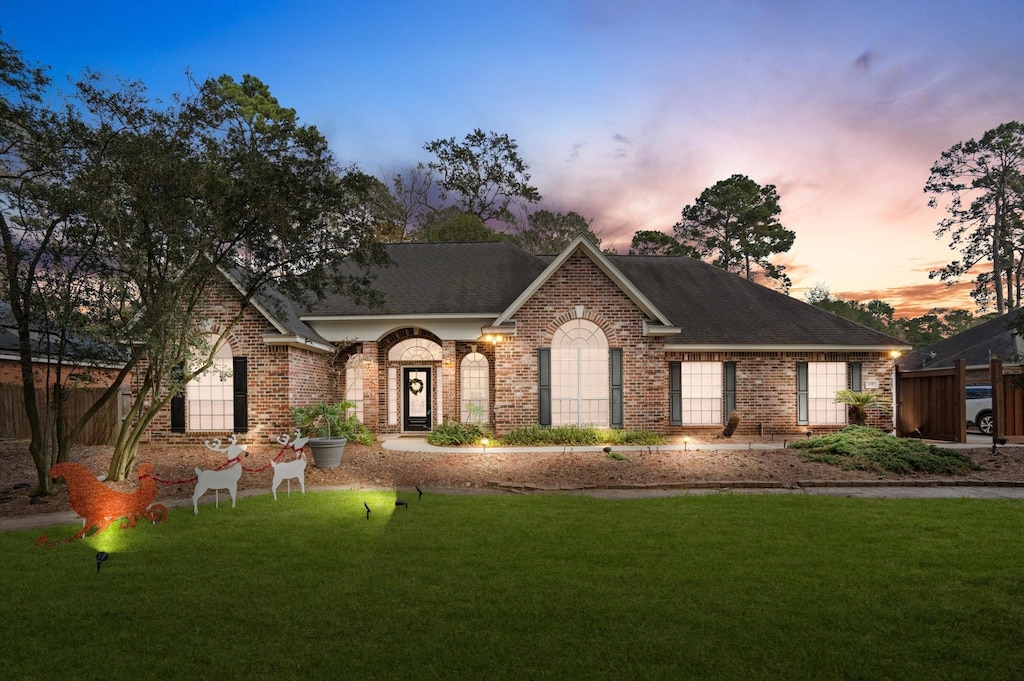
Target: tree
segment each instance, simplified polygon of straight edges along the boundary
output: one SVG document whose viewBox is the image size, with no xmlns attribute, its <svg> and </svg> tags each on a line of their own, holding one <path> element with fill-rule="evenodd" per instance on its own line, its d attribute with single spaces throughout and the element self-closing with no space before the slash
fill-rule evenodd
<svg viewBox="0 0 1024 681">
<path fill-rule="evenodd" d="M 342 186 L 354 200 L 354 208 L 357 212 L 352 217 L 365 223 L 365 227 L 373 233 L 374 240 L 384 243 L 393 243 L 405 241 L 409 218 L 405 209 L 392 195 L 386 185 L 380 180 L 357 169 L 352 169 L 342 177 Z"/>
<path fill-rule="evenodd" d="M 66 386 L 73 372 L 77 380 L 91 364 L 119 362 L 122 352 L 113 345 L 90 338 L 97 333 L 114 336 L 105 293 L 94 275 L 105 266 L 99 244 L 102 231 L 82 219 L 81 210 L 89 189 L 76 180 L 92 149 L 95 155 L 101 134 L 83 123 L 80 112 L 70 105 L 53 110 L 42 105 L 50 80 L 44 69 L 28 65 L 14 48 L 0 40 L 0 180 L 0 238 L 2 242 L 0 297 L 9 304 L 9 314 L 18 335 L 23 401 L 31 435 L 28 450 L 37 472 L 38 485 L 32 494 L 47 494 L 53 486 L 48 472 L 55 463 L 67 460 L 70 447 L 86 424 L 115 393 L 128 368 L 122 369 L 114 382 L 84 414 L 69 424 L 64 408 Z M 36 372 L 35 358 L 43 357 L 43 367 Z M 40 388 L 46 389 L 42 401 L 37 396 Z"/>
<path fill-rule="evenodd" d="M 762 276 L 788 290 L 791 284 L 783 266 L 775 265 L 768 260 L 771 255 L 789 251 L 795 239 L 795 233 L 784 228 L 778 220 L 781 210 L 775 185 L 761 186 L 746 176 L 736 174 L 703 191 L 694 204 L 684 207 L 681 220 L 674 225 L 675 240 L 683 245 L 692 247 L 699 258 L 710 258 L 715 266 L 739 274 L 752 281 Z"/>
<path fill-rule="evenodd" d="M 601 239 L 591 229 L 591 222 L 574 211 L 566 213 L 556 213 L 546 210 L 538 210 L 527 215 L 527 227 L 515 235 L 514 239 L 521 248 L 533 254 L 557 254 L 565 248 L 579 235 L 583 235 L 600 249 Z"/>
<path fill-rule="evenodd" d="M 1024 231 L 1021 226 L 1024 209 L 1024 126 L 1015 120 L 985 132 L 980 139 L 957 143 L 944 152 L 934 166 L 923 191 L 932 195 L 927 203 L 934 208 L 942 197 L 946 198 L 947 217 L 941 220 L 935 233 L 938 238 L 949 234 L 951 249 L 959 249 L 962 257 L 929 274 L 951 284 L 985 260 L 992 261 L 991 270 L 976 277 L 974 296 L 983 311 L 988 303 L 990 293 L 994 297 L 997 315 L 1021 306 L 1024 265 Z"/>
<path fill-rule="evenodd" d="M 271 287 L 295 296 L 322 294 L 327 287 L 366 294 L 366 281 L 337 275 L 339 260 L 346 258 L 365 264 L 381 260 L 363 204 L 365 193 L 349 191 L 324 137 L 313 127 L 299 124 L 295 111 L 281 106 L 261 81 L 248 75 L 239 84 L 226 75 L 196 86 L 196 93 L 169 106 L 150 103 L 141 84 L 128 83 L 115 90 L 101 89 L 97 75 L 89 74 L 77 87 L 73 100 L 59 113 L 37 106 L 17 129 L 21 144 L 9 146 L 4 157 L 2 184 L 5 288 L 20 328 L 36 328 L 69 313 L 97 338 L 119 342 L 132 352 L 112 392 L 128 370 L 134 371 L 139 389 L 118 434 L 108 477 L 121 480 L 131 467 L 142 432 L 187 382 L 212 365 L 212 357 L 240 317 L 247 301 Z M 243 309 L 213 321 L 198 311 L 214 286 L 223 285 L 225 272 L 231 274 L 239 286 Z M 30 448 L 46 492 L 48 467 L 33 444 Z M 22 347 L 23 363 L 31 369 L 31 346 Z M 26 396 L 32 386 L 25 376 Z"/>
<path fill-rule="evenodd" d="M 438 183 L 442 201 L 454 193 L 459 208 L 477 217 L 484 223 L 494 220 L 508 223 L 515 219 L 510 207 L 515 200 L 533 204 L 541 199 L 539 191 L 529 183 L 528 167 L 519 155 L 516 142 L 507 135 L 475 129 L 461 143 L 452 138 L 434 140 L 426 144 L 424 148 L 438 157 L 426 166 L 439 175 Z"/>
<path fill-rule="evenodd" d="M 855 300 L 847 300 L 832 295 L 828 288 L 822 284 L 818 284 L 807 292 L 806 297 L 810 304 L 844 318 L 884 333 L 894 334 L 894 320 L 895 310 L 891 305 L 879 300 L 872 300 L 865 304 Z"/>
<path fill-rule="evenodd" d="M 635 233 L 631 242 L 630 254 L 641 255 L 680 255 L 696 257 L 696 252 L 691 246 L 679 243 L 676 239 L 666 233 L 654 230 L 640 230 Z"/>
<path fill-rule="evenodd" d="M 498 241 L 503 237 L 485 225 L 478 216 L 463 211 L 453 206 L 428 213 L 422 224 L 412 235 L 414 240 L 423 242 L 488 241 Z"/>
</svg>

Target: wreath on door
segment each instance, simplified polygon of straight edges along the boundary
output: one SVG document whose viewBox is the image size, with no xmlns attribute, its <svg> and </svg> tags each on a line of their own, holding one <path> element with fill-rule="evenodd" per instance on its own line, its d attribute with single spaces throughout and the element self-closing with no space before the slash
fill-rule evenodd
<svg viewBox="0 0 1024 681">
<path fill-rule="evenodd" d="M 407 386 L 410 394 L 414 396 L 418 395 L 423 392 L 424 388 L 424 383 L 421 379 L 417 378 L 413 378 L 408 381 Z"/>
</svg>

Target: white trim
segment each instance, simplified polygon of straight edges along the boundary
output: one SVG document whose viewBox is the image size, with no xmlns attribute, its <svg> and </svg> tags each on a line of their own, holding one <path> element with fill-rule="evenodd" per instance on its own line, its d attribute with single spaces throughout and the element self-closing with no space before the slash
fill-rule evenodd
<svg viewBox="0 0 1024 681">
<path fill-rule="evenodd" d="M 396 314 L 339 315 L 305 315 L 298 317 L 302 322 L 319 321 L 395 321 L 425 319 L 459 319 L 494 318 L 499 314 L 495 312 L 481 312 L 479 313 L 437 313 L 415 314 L 410 313 Z"/>
<path fill-rule="evenodd" d="M 889 352 L 895 350 L 903 351 L 912 346 L 897 345 L 879 346 L 874 345 L 866 346 L 842 345 L 771 344 L 719 344 L 715 345 L 705 344 L 665 344 L 665 351 L 670 352 L 745 351 L 751 352 L 766 351 L 795 352 Z"/>
<path fill-rule="evenodd" d="M 499 326 L 511 320 L 514 315 L 563 265 L 576 251 L 581 251 L 590 258 L 593 263 L 649 317 L 656 319 L 664 326 L 671 326 L 672 322 L 626 277 L 587 239 L 582 235 L 575 238 L 572 243 L 557 256 L 545 269 L 516 299 L 509 307 L 498 316 L 493 325 Z"/>
<path fill-rule="evenodd" d="M 310 340 L 302 336 L 283 334 L 278 335 L 270 334 L 265 334 L 262 338 L 265 344 L 270 345 L 284 345 L 297 348 L 326 353 L 330 353 L 334 351 L 334 347 L 327 344 Z"/>
<path fill-rule="evenodd" d="M 669 336 L 681 334 L 682 330 L 680 327 L 672 326 L 667 326 L 660 324 L 656 324 L 644 319 L 643 326 L 643 336 Z"/>
</svg>

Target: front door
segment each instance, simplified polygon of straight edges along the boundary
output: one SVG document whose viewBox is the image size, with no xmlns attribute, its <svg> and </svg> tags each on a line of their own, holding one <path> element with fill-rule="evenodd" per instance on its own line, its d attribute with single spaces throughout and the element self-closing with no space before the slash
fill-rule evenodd
<svg viewBox="0 0 1024 681">
<path fill-rule="evenodd" d="M 431 423 L 431 401 L 430 370 L 426 368 L 403 368 L 403 402 L 404 410 L 403 431 L 429 431 Z"/>
</svg>

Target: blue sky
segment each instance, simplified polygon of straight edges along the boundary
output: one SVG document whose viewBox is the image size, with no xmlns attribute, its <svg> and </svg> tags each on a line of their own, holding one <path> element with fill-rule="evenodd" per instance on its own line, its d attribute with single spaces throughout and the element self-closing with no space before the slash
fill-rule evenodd
<svg viewBox="0 0 1024 681">
<path fill-rule="evenodd" d="M 928 207 L 922 188 L 941 151 L 1009 120 L 1024 120 L 1024 2 L 1017 0 L 875 2 L 789 1 L 480 2 L 103 2 L 0 1 L 0 33 L 30 60 L 49 65 L 55 77 L 78 76 L 86 66 L 110 75 L 143 80 L 157 96 L 187 89 L 186 68 L 199 78 L 250 73 L 265 81 L 280 101 L 326 133 L 339 159 L 381 176 L 430 159 L 422 145 L 435 138 L 461 137 L 477 127 L 514 137 L 549 210 L 575 210 L 590 219 L 605 243 L 625 252 L 636 229 L 670 230 L 681 210 L 705 188 L 737 172 L 779 188 L 783 223 L 798 234 L 792 252 L 778 258 L 792 273 L 795 297 L 818 283 L 845 297 L 888 299 L 900 312 L 916 314 L 935 305 L 971 306 L 962 289 L 947 290 L 926 275 L 955 256 L 932 232 L 945 213 Z"/>
</svg>

